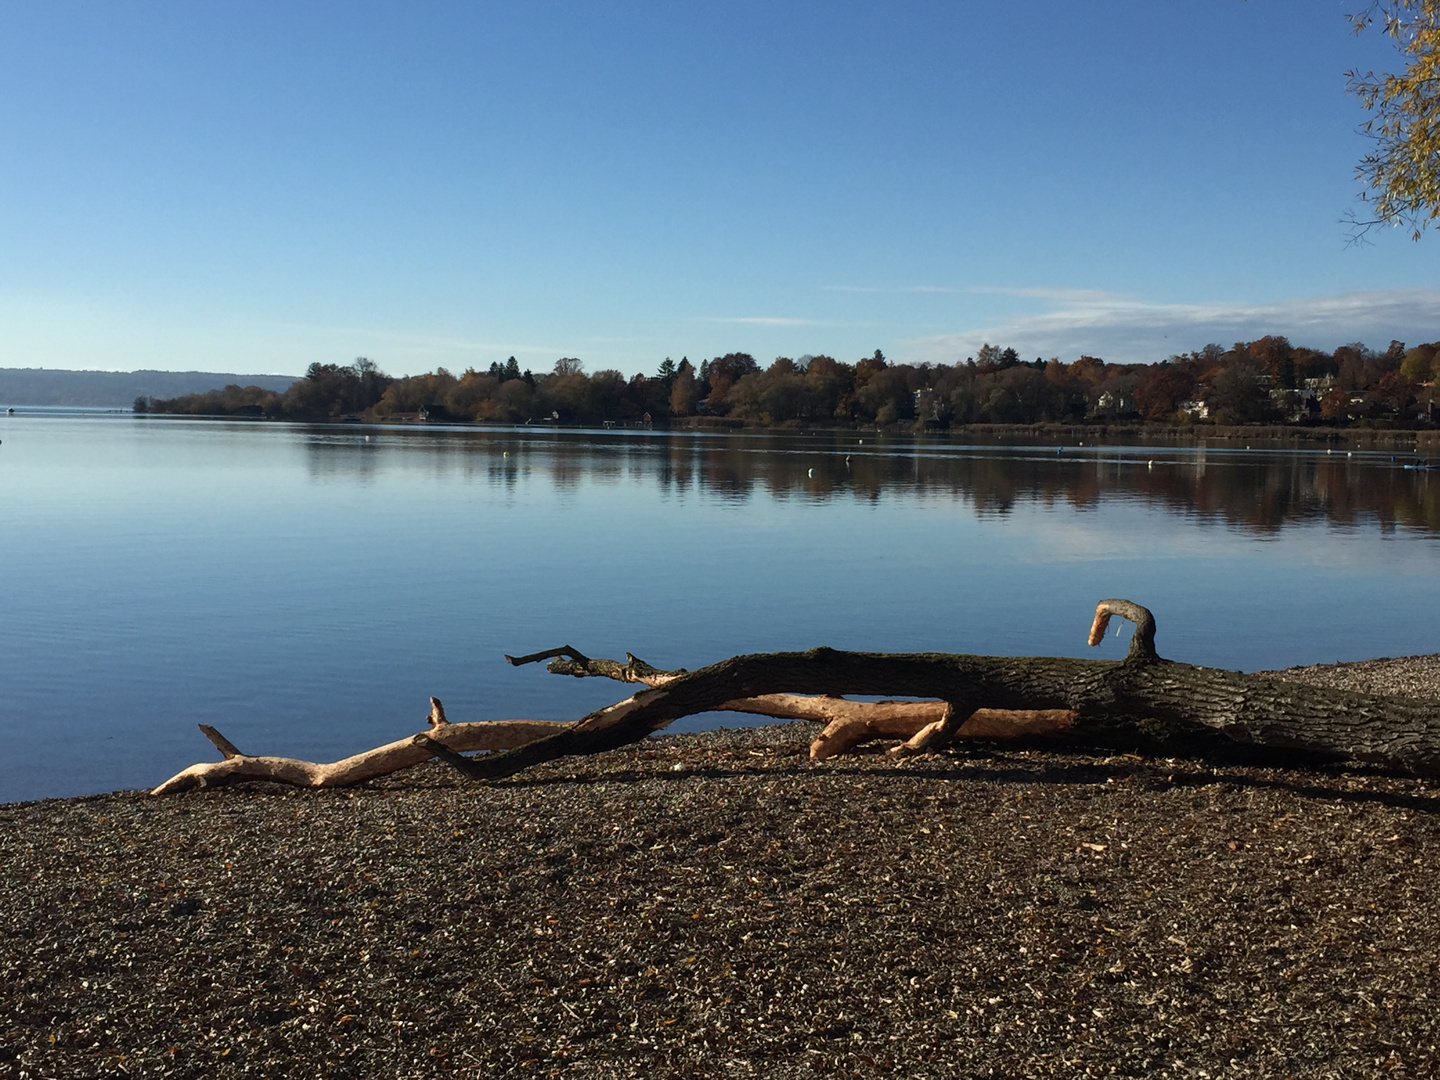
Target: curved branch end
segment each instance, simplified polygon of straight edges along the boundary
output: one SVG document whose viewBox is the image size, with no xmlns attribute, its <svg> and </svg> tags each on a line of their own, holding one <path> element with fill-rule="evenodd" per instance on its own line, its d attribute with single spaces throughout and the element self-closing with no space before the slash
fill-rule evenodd
<svg viewBox="0 0 1440 1080">
<path fill-rule="evenodd" d="M 1159 660 L 1154 644 L 1156 627 L 1153 615 L 1148 608 L 1125 599 L 1114 598 L 1101 601 L 1097 606 L 1088 641 L 1091 646 L 1099 645 L 1113 615 L 1131 621 L 1134 627 L 1126 660 Z"/>
</svg>

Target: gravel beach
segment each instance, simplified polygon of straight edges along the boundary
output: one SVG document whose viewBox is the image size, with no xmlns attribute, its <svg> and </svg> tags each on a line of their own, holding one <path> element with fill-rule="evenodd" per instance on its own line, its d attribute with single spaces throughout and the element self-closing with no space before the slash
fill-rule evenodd
<svg viewBox="0 0 1440 1080">
<path fill-rule="evenodd" d="M 882 1077 L 1049 1076 L 1440 1077 L 1440 782 L 1343 767 L 1291 768 L 1135 754 L 989 745 L 898 761 L 876 751 L 809 766 L 810 724 L 783 726 L 660 738 L 591 759 L 556 762 L 501 783 L 474 786 L 433 765 L 352 790 L 314 792 L 255 785 L 155 799 L 138 792 L 0 806 L 0 1078 L 197 1077 Z M 1440 697 L 1440 658 L 1418 657 L 1288 671 L 1283 676 L 1363 690 Z"/>
</svg>

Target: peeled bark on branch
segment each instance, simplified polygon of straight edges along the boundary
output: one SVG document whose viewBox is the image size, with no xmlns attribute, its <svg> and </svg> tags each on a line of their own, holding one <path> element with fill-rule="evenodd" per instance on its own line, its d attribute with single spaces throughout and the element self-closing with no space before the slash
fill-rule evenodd
<svg viewBox="0 0 1440 1080">
<path fill-rule="evenodd" d="M 202 762 L 187 768 L 151 791 L 157 795 L 220 785 L 246 779 L 266 780 L 301 787 L 325 788 L 349 786 L 422 763 L 435 755 L 429 750 L 415 745 L 411 736 L 332 763 L 319 763 L 275 756 L 245 756 L 224 740 L 230 751 L 220 747 L 226 758 L 218 762 Z M 521 746 L 568 726 L 564 721 L 498 720 L 469 723 L 443 723 L 432 728 L 429 737 L 454 751 L 499 751 Z M 211 728 L 212 740 L 225 738 Z"/>
</svg>

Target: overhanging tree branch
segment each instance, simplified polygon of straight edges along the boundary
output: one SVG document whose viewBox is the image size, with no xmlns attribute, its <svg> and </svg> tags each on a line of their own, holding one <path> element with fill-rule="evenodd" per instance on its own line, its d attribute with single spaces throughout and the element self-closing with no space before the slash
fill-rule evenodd
<svg viewBox="0 0 1440 1080">
<path fill-rule="evenodd" d="M 1359 220 L 1351 214 L 1352 240 L 1360 241 L 1375 224 L 1409 224 L 1414 239 L 1440 214 L 1440 0 L 1376 0 L 1349 18 L 1357 34 L 1380 21 L 1406 62 L 1401 73 L 1346 72 L 1347 86 L 1370 116 L 1359 130 L 1373 140 L 1375 148 L 1361 159 L 1355 176 L 1364 186 L 1359 198 L 1374 209 L 1370 220 Z"/>
</svg>

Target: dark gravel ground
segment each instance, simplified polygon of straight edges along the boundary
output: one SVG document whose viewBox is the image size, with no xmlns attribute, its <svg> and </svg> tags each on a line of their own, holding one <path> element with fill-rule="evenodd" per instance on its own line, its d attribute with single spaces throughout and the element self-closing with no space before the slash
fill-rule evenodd
<svg viewBox="0 0 1440 1080">
<path fill-rule="evenodd" d="M 467 785 L 430 766 L 358 790 L 310 793 L 260 786 L 153 799 L 137 793 L 0 806 L 0 1077 L 877 1076 L 1440 1077 L 1440 783 L 1339 768 L 1295 769 L 1137 755 L 991 747 L 899 761 L 874 753 L 808 766 L 809 725 L 794 725 L 659 739 L 593 759 L 558 763 L 499 785 Z"/>
</svg>

